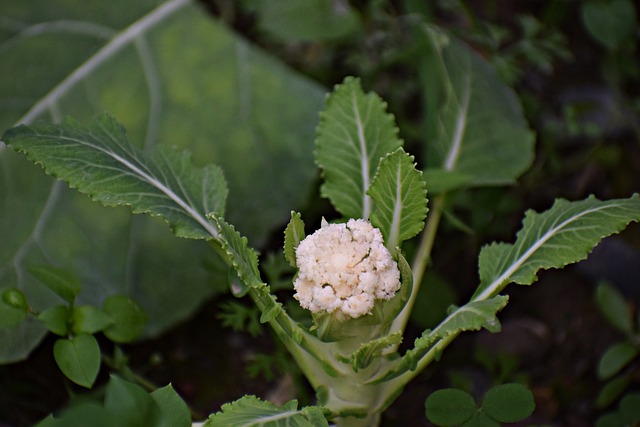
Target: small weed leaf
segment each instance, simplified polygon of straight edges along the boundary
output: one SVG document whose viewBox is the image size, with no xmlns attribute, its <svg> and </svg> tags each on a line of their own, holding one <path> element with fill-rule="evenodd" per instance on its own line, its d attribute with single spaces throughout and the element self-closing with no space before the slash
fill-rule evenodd
<svg viewBox="0 0 640 427">
<path fill-rule="evenodd" d="M 11 288 L 5 290 L 2 294 L 2 302 L 11 307 L 22 311 L 26 313 L 29 309 L 28 304 L 26 298 L 24 294 L 21 290 L 15 288 Z"/>
<path fill-rule="evenodd" d="M 630 307 L 621 294 L 613 287 L 607 283 L 603 283 L 598 286 L 596 293 L 596 298 L 598 305 L 604 316 L 611 325 L 628 335 L 633 333 L 634 329 L 633 320 L 633 315 Z"/>
<path fill-rule="evenodd" d="M 38 315 L 38 320 L 40 320 L 49 331 L 60 336 L 66 336 L 69 330 L 70 314 L 70 310 L 68 306 L 60 304 L 49 308 Z"/>
<path fill-rule="evenodd" d="M 114 425 L 121 426 L 158 426 L 157 422 L 160 417 L 160 410 L 155 400 L 143 389 L 139 386 L 124 380 L 116 376 L 112 376 L 105 389 L 104 408 L 113 416 L 116 421 Z"/>
<path fill-rule="evenodd" d="M 489 390 L 484 397 L 481 408 L 490 417 L 498 422 L 507 423 L 517 422 L 526 418 L 532 414 L 535 408 L 535 404 L 532 392 L 521 384 L 513 383 L 497 386 Z"/>
<path fill-rule="evenodd" d="M 81 283 L 75 275 L 65 270 L 56 268 L 48 265 L 42 265 L 40 266 L 31 266 L 27 268 L 29 272 L 52 291 L 69 303 L 73 303 L 75 299 L 80 293 L 82 289 Z"/>
<path fill-rule="evenodd" d="M 98 374 L 100 367 L 101 355 L 99 346 L 96 339 L 92 335 L 86 334 L 81 334 L 69 339 L 59 339 L 55 342 L 53 350 L 55 360 L 58 366 L 67 378 L 77 384 L 87 388 L 91 388 Z"/>
<path fill-rule="evenodd" d="M 630 375 L 623 374 L 618 376 L 606 383 L 600 392 L 596 400 L 596 407 L 601 408 L 607 407 L 617 400 L 623 393 L 629 385 L 631 381 Z"/>
<path fill-rule="evenodd" d="M 191 420 L 191 415 L 188 407 L 176 392 L 171 385 L 167 385 L 152 392 L 151 396 L 159 408 L 161 416 L 160 422 L 153 427 L 189 427 L 192 425 Z"/>
<path fill-rule="evenodd" d="M 101 331 L 113 323 L 113 320 L 102 311 L 90 305 L 84 305 L 82 306 L 74 307 L 71 316 L 72 330 L 74 334 L 78 334 L 82 333 L 93 334 Z"/>
<path fill-rule="evenodd" d="M 602 379 L 609 379 L 619 372 L 639 354 L 639 349 L 630 342 L 620 342 L 609 347 L 599 361 L 598 370 L 598 376 Z"/>
<path fill-rule="evenodd" d="M 144 311 L 132 300 L 128 297 L 123 295 L 115 295 L 106 299 L 103 305 L 103 312 L 114 322 L 104 330 L 104 334 L 111 340 L 118 343 L 124 343 L 132 341 L 140 335 L 147 321 L 147 317 Z"/>
<path fill-rule="evenodd" d="M 439 426 L 446 427 L 452 427 L 461 425 L 470 419 L 476 413 L 478 409 L 472 396 L 467 392 L 457 389 L 442 389 L 431 394 L 425 401 L 425 410 L 427 418 L 433 423 Z"/>
</svg>

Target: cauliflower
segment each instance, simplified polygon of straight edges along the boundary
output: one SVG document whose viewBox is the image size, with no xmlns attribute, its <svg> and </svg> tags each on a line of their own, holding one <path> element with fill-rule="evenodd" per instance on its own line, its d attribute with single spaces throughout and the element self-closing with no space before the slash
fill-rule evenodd
<svg viewBox="0 0 640 427">
<path fill-rule="evenodd" d="M 299 272 L 294 282 L 295 296 L 301 306 L 315 313 L 322 312 L 333 313 L 337 311 L 351 318 L 356 318 L 371 312 L 376 300 L 390 300 L 400 286 L 400 272 L 388 249 L 384 246 L 381 232 L 364 219 L 351 219 L 345 224 L 329 224 L 323 221 L 322 227 L 299 244 L 296 250 L 296 259 Z"/>
</svg>

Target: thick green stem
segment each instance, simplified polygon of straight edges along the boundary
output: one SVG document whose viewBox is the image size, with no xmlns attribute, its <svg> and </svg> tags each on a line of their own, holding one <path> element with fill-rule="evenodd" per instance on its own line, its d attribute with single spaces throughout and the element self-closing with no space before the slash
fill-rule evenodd
<svg viewBox="0 0 640 427">
<path fill-rule="evenodd" d="M 427 266 L 431 258 L 431 253 L 442 214 L 445 197 L 444 192 L 433 199 L 433 204 L 429 212 L 426 226 L 422 236 L 421 241 L 412 266 L 413 282 L 413 288 L 410 297 L 402 311 L 396 318 L 392 324 L 391 331 L 404 331 L 414 305 Z"/>
</svg>

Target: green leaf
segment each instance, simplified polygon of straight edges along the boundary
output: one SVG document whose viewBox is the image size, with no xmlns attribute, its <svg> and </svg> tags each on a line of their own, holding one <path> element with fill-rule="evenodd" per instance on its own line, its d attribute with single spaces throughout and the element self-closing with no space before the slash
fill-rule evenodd
<svg viewBox="0 0 640 427">
<path fill-rule="evenodd" d="M 329 426 L 320 407 L 308 407 L 297 409 L 298 404 L 296 400 L 289 401 L 280 407 L 251 395 L 247 395 L 234 402 L 222 405 L 221 411 L 210 416 L 203 427 L 226 427 L 230 426 L 239 427 L 319 427 Z"/>
<path fill-rule="evenodd" d="M 427 418 L 433 423 L 439 426 L 448 427 L 458 426 L 470 419 L 477 410 L 476 404 L 472 396 L 468 393 L 464 391 L 456 389 L 442 389 L 431 394 L 425 401 L 425 409 Z"/>
<path fill-rule="evenodd" d="M 593 196 L 581 201 L 574 202 L 558 199 L 551 209 L 541 214 L 531 211 L 526 212 L 522 229 L 518 232 L 515 244 L 495 243 L 484 247 L 480 253 L 479 264 L 481 283 L 473 298 L 475 300 L 480 300 L 494 295 L 511 282 L 527 286 L 537 280 L 536 272 L 541 269 L 559 268 L 586 258 L 588 254 L 599 242 L 602 238 L 620 231 L 630 222 L 640 220 L 640 196 L 636 194 L 630 198 L 599 201 Z"/>
<path fill-rule="evenodd" d="M 118 343 L 123 343 L 130 342 L 137 338 L 142 331 L 147 320 L 147 315 L 133 300 L 126 296 L 122 295 L 115 295 L 106 299 L 103 305 L 103 311 L 113 323 L 104 330 L 104 334 L 111 340 Z"/>
<path fill-rule="evenodd" d="M 472 181 L 472 177 L 456 171 L 450 171 L 439 168 L 428 168 L 424 170 L 424 179 L 428 184 L 428 190 L 431 195 L 438 194 L 464 187 Z"/>
<path fill-rule="evenodd" d="M 46 172 L 65 181 L 74 188 L 107 206 L 129 205 L 134 213 L 149 213 L 163 218 L 169 223 L 177 236 L 208 239 L 217 237 L 217 230 L 206 218 L 206 213 L 217 212 L 223 215 L 227 191 L 226 184 L 220 168 L 213 166 L 197 169 L 192 165 L 190 155 L 158 145 L 149 155 L 130 144 L 121 125 L 108 115 L 101 115 L 88 124 L 82 124 L 70 118 L 59 125 L 42 125 L 38 127 L 21 126 L 8 130 L 2 137 L 8 146 L 26 154 L 29 159 L 42 165 Z"/>
<path fill-rule="evenodd" d="M 602 313 L 611 325 L 628 335 L 632 334 L 634 330 L 633 314 L 629 305 L 622 295 L 613 286 L 603 283 L 598 286 L 596 293 L 596 297 L 598 305 Z"/>
<path fill-rule="evenodd" d="M 291 219 L 286 228 L 284 234 L 285 235 L 284 242 L 284 254 L 286 259 L 292 267 L 296 267 L 296 255 L 295 251 L 299 243 L 305 238 L 304 225 L 300 214 L 292 211 L 291 214 Z"/>
<path fill-rule="evenodd" d="M 535 408 L 535 403 L 532 392 L 526 387 L 520 384 L 514 383 L 509 384 L 504 384 L 491 388 L 485 395 L 481 407 L 484 412 L 490 417 L 498 422 L 507 423 L 511 423 L 523 420 L 531 415 Z"/>
<path fill-rule="evenodd" d="M 392 250 L 400 246 L 402 242 L 416 236 L 424 227 L 424 222 L 427 212 L 427 201 L 425 183 L 422 177 L 422 173 L 415 168 L 414 157 L 407 154 L 403 149 L 399 148 L 381 160 L 376 174 L 368 191 L 374 203 L 371 219 L 372 224 L 381 230 L 387 247 Z"/>
<path fill-rule="evenodd" d="M 608 379 L 615 375 L 619 372 L 636 357 L 637 357 L 640 351 L 636 346 L 629 342 L 622 342 L 620 343 L 614 344 L 607 349 L 601 358 L 598 365 L 598 376 L 602 379 Z"/>
<path fill-rule="evenodd" d="M 55 360 L 58 366 L 67 378 L 77 384 L 87 388 L 91 388 L 99 372 L 101 360 L 101 355 L 99 346 L 96 340 L 92 335 L 86 334 L 81 334 L 68 339 L 59 339 L 55 342 L 53 350 Z"/>
<path fill-rule="evenodd" d="M 69 331 L 69 326 L 71 313 L 69 307 L 65 305 L 58 305 L 49 308 L 38 315 L 38 320 L 40 320 L 49 331 L 61 336 L 66 336 Z"/>
<path fill-rule="evenodd" d="M 386 112 L 386 103 L 375 93 L 365 94 L 361 88 L 359 79 L 347 77 L 342 84 L 336 86 L 333 92 L 327 99 L 317 132 L 316 145 L 316 160 L 323 173 L 324 182 L 321 188 L 322 195 L 330 199 L 335 208 L 345 217 L 368 219 L 373 207 L 371 198 L 367 193 L 381 158 L 402 145 L 393 116 Z"/>
<path fill-rule="evenodd" d="M 632 40 L 637 29 L 636 12 L 632 1 L 628 0 L 610 0 L 606 1 L 593 0 L 582 3 L 581 8 L 581 17 L 583 23 L 593 38 L 606 48 L 612 51 L 620 48 L 625 41 Z"/>
<path fill-rule="evenodd" d="M 619 411 L 623 417 L 625 421 L 631 425 L 640 421 L 640 394 L 636 393 L 625 395 L 625 397 L 620 401 L 619 407 Z"/>
<path fill-rule="evenodd" d="M 398 332 L 369 341 L 364 344 L 348 358 L 347 362 L 351 365 L 354 371 L 356 372 L 369 366 L 374 359 L 380 357 L 387 348 L 398 345 L 402 342 L 402 331 L 396 331 Z"/>
<path fill-rule="evenodd" d="M 156 426 L 160 417 L 160 410 L 152 396 L 139 386 L 124 380 L 116 376 L 112 376 L 109 381 L 105 390 L 104 407 L 108 413 L 112 415 L 115 421 L 112 425 L 125 426 Z"/>
<path fill-rule="evenodd" d="M 92 401 L 85 401 L 74 405 L 64 410 L 62 414 L 54 419 L 52 416 L 47 418 L 37 425 L 37 427 L 86 427 L 87 420 L 91 420 L 91 427 L 111 427 L 116 425 L 116 419 L 109 414 L 100 403 Z"/>
<path fill-rule="evenodd" d="M 9 328 L 13 328 L 21 324 L 25 319 L 28 313 L 22 309 L 17 308 L 7 304 L 3 301 L 0 301 L 0 330 Z"/>
<path fill-rule="evenodd" d="M 282 40 L 295 42 L 306 41 L 320 41 L 338 39 L 346 37 L 360 29 L 359 17 L 349 4 L 336 3 L 330 0 L 309 0 L 302 2 L 295 0 L 262 0 L 257 3 L 260 27 L 266 31 Z"/>
<path fill-rule="evenodd" d="M 617 413 L 611 413 L 603 416 L 598 419 L 594 427 L 620 427 L 626 425 L 624 420 L 621 414 Z"/>
<path fill-rule="evenodd" d="M 249 287 L 258 287 L 263 285 L 258 268 L 258 258 L 256 253 L 248 244 L 247 238 L 243 236 L 235 230 L 234 226 L 226 223 L 222 217 L 213 213 L 208 216 L 214 221 L 219 232 L 218 241 L 227 258 L 243 283 Z"/>
<path fill-rule="evenodd" d="M 418 371 L 424 368 L 432 359 L 423 359 L 432 350 L 439 341 L 466 331 L 472 331 L 484 328 L 492 332 L 500 332 L 501 326 L 496 314 L 508 304 L 508 297 L 499 295 L 487 300 L 470 302 L 454 310 L 433 330 L 426 330 L 414 343 L 414 347 L 406 352 L 402 358 L 391 363 L 391 368 L 374 380 L 375 383 L 380 383 L 397 377 L 409 371 Z"/>
<path fill-rule="evenodd" d="M 466 422 L 461 427 L 500 427 L 500 424 L 489 417 L 488 415 L 481 411 L 478 411 Z"/>
<path fill-rule="evenodd" d="M 14 288 L 10 288 L 5 290 L 2 294 L 2 302 L 8 306 L 18 310 L 22 311 L 26 314 L 28 312 L 29 308 L 26 298 L 24 294 L 21 290 Z"/>
<path fill-rule="evenodd" d="M 426 110 L 429 114 L 425 139 L 429 145 L 425 159 L 426 167 L 456 173 L 457 182 L 442 175 L 445 183 L 429 180 L 437 189 L 454 189 L 456 185 L 463 186 L 501 185 L 511 183 L 530 166 L 533 160 L 534 135 L 529 129 L 517 96 L 501 82 L 493 67 L 463 43 L 433 27 L 424 27 L 423 32 L 425 50 L 420 67 L 424 89 Z"/>
<path fill-rule="evenodd" d="M 191 420 L 191 415 L 188 407 L 184 401 L 176 392 L 170 384 L 154 391 L 150 394 L 159 409 L 160 418 L 158 422 L 154 427 L 189 427 L 192 425 Z"/>
<path fill-rule="evenodd" d="M 89 2 L 70 0 L 3 0 L 3 20 L 10 24 L 1 32 L 0 91 L 0 134 L 10 126 L 60 120 L 68 114 L 85 123 L 104 111 L 121 120 L 133 145 L 150 150 L 159 143 L 190 151 L 199 166 L 211 163 L 223 165 L 230 192 L 225 218 L 237 226 L 259 248 L 289 216 L 290 210 L 301 208 L 317 178 L 312 153 L 318 111 L 322 108 L 326 89 L 257 48 L 200 7 L 200 3 L 188 0 L 161 0 Z M 187 317 L 225 287 L 211 285 L 225 282 L 228 269 L 210 270 L 210 244 L 177 239 L 163 223 L 147 216 L 132 216 L 126 207 L 107 209 L 51 178 L 0 141 L 0 176 L 12 178 L 0 181 L 0 205 L 0 291 L 13 286 L 28 294 L 31 307 L 39 313 L 53 304 L 50 293 L 25 271 L 25 265 L 47 262 L 76 271 L 85 289 L 78 303 L 99 306 L 110 295 L 123 292 L 136 299 L 150 317 L 142 336 L 153 337 Z M 2 330 L 0 364 L 24 359 L 47 333 L 37 321 L 18 330 Z M 190 284 L 188 293 L 181 284 Z"/>
<path fill-rule="evenodd" d="M 65 270 L 56 268 L 49 265 L 43 265 L 39 266 L 31 266 L 26 269 L 42 283 L 59 296 L 69 303 L 73 303 L 82 290 L 82 285 L 78 278 L 73 274 Z"/>
<path fill-rule="evenodd" d="M 617 400 L 627 388 L 631 382 L 630 375 L 622 374 L 607 382 L 600 391 L 596 400 L 596 407 L 601 408 L 607 407 Z"/>
<path fill-rule="evenodd" d="M 71 316 L 72 333 L 77 334 L 83 333 L 92 334 L 101 331 L 114 322 L 102 311 L 90 305 L 81 305 L 73 308 Z"/>
</svg>

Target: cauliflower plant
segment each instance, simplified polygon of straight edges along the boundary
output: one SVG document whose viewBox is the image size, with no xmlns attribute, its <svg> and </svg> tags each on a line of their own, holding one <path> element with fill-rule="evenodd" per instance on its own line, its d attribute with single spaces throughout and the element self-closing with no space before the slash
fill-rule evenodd
<svg viewBox="0 0 640 427">
<path fill-rule="evenodd" d="M 294 296 L 300 303 L 302 307 L 314 312 L 342 313 L 350 318 L 356 318 L 371 312 L 376 299 L 388 300 L 393 297 L 400 286 L 400 272 L 388 249 L 384 245 L 381 232 L 364 219 L 351 219 L 345 224 L 329 224 L 323 221 L 322 227 L 299 244 L 296 250 L 296 260 L 299 271 L 294 283 L 296 292 Z"/>
</svg>

